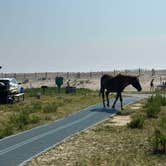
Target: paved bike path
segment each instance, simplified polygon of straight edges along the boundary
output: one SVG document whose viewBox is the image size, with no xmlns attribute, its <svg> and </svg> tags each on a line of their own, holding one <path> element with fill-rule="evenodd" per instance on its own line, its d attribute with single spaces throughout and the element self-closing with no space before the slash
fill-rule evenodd
<svg viewBox="0 0 166 166">
<path fill-rule="evenodd" d="M 65 139 L 73 135 L 74 134 L 86 129 L 102 121 L 107 119 L 111 116 L 114 116 L 116 113 L 120 108 L 120 104 L 118 101 L 116 108 L 116 110 L 114 109 L 103 108 L 102 104 L 96 104 L 76 113 L 75 113 L 68 117 L 54 122 L 48 125 L 41 126 L 25 132 L 0 140 L 0 165 L 5 166 L 13 166 L 22 165 L 26 162 L 25 161 L 29 160 L 35 156 L 55 146 L 61 142 Z M 127 105 L 140 100 L 143 98 L 141 97 L 127 97 L 125 98 L 124 99 L 124 105 Z"/>
</svg>

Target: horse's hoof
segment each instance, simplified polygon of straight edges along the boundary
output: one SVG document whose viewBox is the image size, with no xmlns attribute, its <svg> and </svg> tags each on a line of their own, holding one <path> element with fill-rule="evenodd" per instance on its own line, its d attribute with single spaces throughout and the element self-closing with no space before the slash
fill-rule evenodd
<svg viewBox="0 0 166 166">
<path fill-rule="evenodd" d="M 107 107 L 110 107 L 109 103 L 108 105 L 107 103 Z"/>
<path fill-rule="evenodd" d="M 119 111 L 118 110 L 117 115 L 122 115 L 122 113 L 123 112 Z"/>
</svg>

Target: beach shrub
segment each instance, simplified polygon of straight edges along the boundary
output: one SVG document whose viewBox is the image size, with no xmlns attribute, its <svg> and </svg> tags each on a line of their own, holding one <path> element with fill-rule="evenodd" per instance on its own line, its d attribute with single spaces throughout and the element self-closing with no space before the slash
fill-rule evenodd
<svg viewBox="0 0 166 166">
<path fill-rule="evenodd" d="M 150 140 L 151 143 L 153 148 L 153 152 L 156 153 L 160 153 L 164 154 L 162 153 L 166 154 L 166 133 L 160 128 L 156 128 L 153 135 Z"/>
<path fill-rule="evenodd" d="M 39 122 L 40 121 L 40 117 L 36 115 L 32 115 L 30 118 L 30 122 L 33 124 L 35 124 Z"/>
<path fill-rule="evenodd" d="M 164 154 L 162 153 L 166 154 L 166 117 L 161 117 L 158 122 L 157 125 L 157 127 L 154 132 L 151 138 L 150 139 L 151 144 L 152 144 L 154 154 L 155 153 L 160 153 Z"/>
<path fill-rule="evenodd" d="M 42 108 L 42 102 L 32 102 L 31 105 L 32 103 L 33 109 L 37 110 L 41 110 Z"/>
<path fill-rule="evenodd" d="M 131 128 L 135 129 L 134 128 L 142 129 L 144 124 L 144 120 L 143 116 L 134 116 L 131 121 L 132 122 L 128 123 L 128 127 Z"/>
<path fill-rule="evenodd" d="M 151 106 L 150 104 L 146 110 L 146 113 L 148 118 L 156 118 L 158 113 L 161 111 L 160 105 L 157 103 L 152 103 Z"/>
<path fill-rule="evenodd" d="M 146 106 L 146 113 L 148 118 L 156 118 L 158 114 L 161 110 L 162 101 L 163 99 L 161 98 L 164 98 L 160 95 L 156 94 L 157 95 L 150 97 L 152 98 L 149 98 L 147 103 Z"/>
<path fill-rule="evenodd" d="M 166 106 L 166 97 L 164 96 L 162 96 L 161 100 L 161 104 L 162 106 Z"/>
<path fill-rule="evenodd" d="M 154 102 L 159 104 L 161 106 L 165 106 L 166 104 L 166 97 L 161 95 L 160 93 L 155 93 L 157 94 L 153 95 L 149 98 L 146 106 L 147 106 L 152 103 L 154 103 Z"/>
<path fill-rule="evenodd" d="M 52 113 L 57 111 L 58 107 L 56 103 L 48 103 L 44 105 L 43 108 L 43 112 L 46 113 Z"/>
<path fill-rule="evenodd" d="M 23 129 L 25 125 L 29 124 L 30 123 L 30 119 L 29 114 L 25 111 L 21 111 L 21 112 L 17 114 L 13 114 L 10 118 L 10 122 L 12 125 L 13 123 L 15 127 L 19 129 Z"/>
<path fill-rule="evenodd" d="M 0 139 L 13 134 L 13 127 L 11 125 L 7 125 L 2 129 L 0 129 Z"/>
<path fill-rule="evenodd" d="M 161 117 L 158 124 L 159 126 L 160 127 L 165 130 L 166 130 L 166 117 Z"/>
</svg>

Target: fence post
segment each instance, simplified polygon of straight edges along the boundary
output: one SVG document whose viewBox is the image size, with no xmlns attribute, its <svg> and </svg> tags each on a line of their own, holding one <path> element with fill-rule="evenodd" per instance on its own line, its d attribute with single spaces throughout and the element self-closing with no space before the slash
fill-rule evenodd
<svg viewBox="0 0 166 166">
<path fill-rule="evenodd" d="M 26 78 L 26 74 L 24 72 L 24 80 Z"/>
<path fill-rule="evenodd" d="M 37 73 L 35 71 L 35 80 L 37 80 Z"/>
<path fill-rule="evenodd" d="M 116 74 L 116 70 L 114 68 L 114 77 Z"/>
<path fill-rule="evenodd" d="M 141 74 L 141 69 L 139 67 L 139 77 Z"/>
<path fill-rule="evenodd" d="M 152 69 L 152 76 L 156 75 L 155 74 L 155 69 Z"/>
<path fill-rule="evenodd" d="M 77 77 L 79 80 L 81 76 L 80 72 L 78 72 L 76 77 Z"/>
<path fill-rule="evenodd" d="M 67 80 L 69 77 L 69 72 L 67 72 Z"/>
<path fill-rule="evenodd" d="M 92 72 L 90 72 L 90 78 L 92 78 Z"/>
</svg>

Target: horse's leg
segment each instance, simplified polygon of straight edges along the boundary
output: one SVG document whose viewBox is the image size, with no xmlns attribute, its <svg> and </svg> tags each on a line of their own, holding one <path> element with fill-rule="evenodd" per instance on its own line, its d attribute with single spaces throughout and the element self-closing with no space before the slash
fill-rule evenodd
<svg viewBox="0 0 166 166">
<path fill-rule="evenodd" d="M 104 90 L 102 93 L 103 105 L 105 108 L 105 101 Z"/>
<path fill-rule="evenodd" d="M 106 93 L 107 104 L 108 108 L 110 106 L 109 103 L 109 96 L 108 98 L 109 92 L 107 90 Z"/>
<path fill-rule="evenodd" d="M 122 94 L 120 92 L 120 98 L 121 106 L 121 110 L 123 110 L 123 103 Z"/>
<path fill-rule="evenodd" d="M 112 106 L 112 108 L 115 108 L 115 105 L 119 97 L 119 93 L 117 93 L 116 98 Z"/>
</svg>

